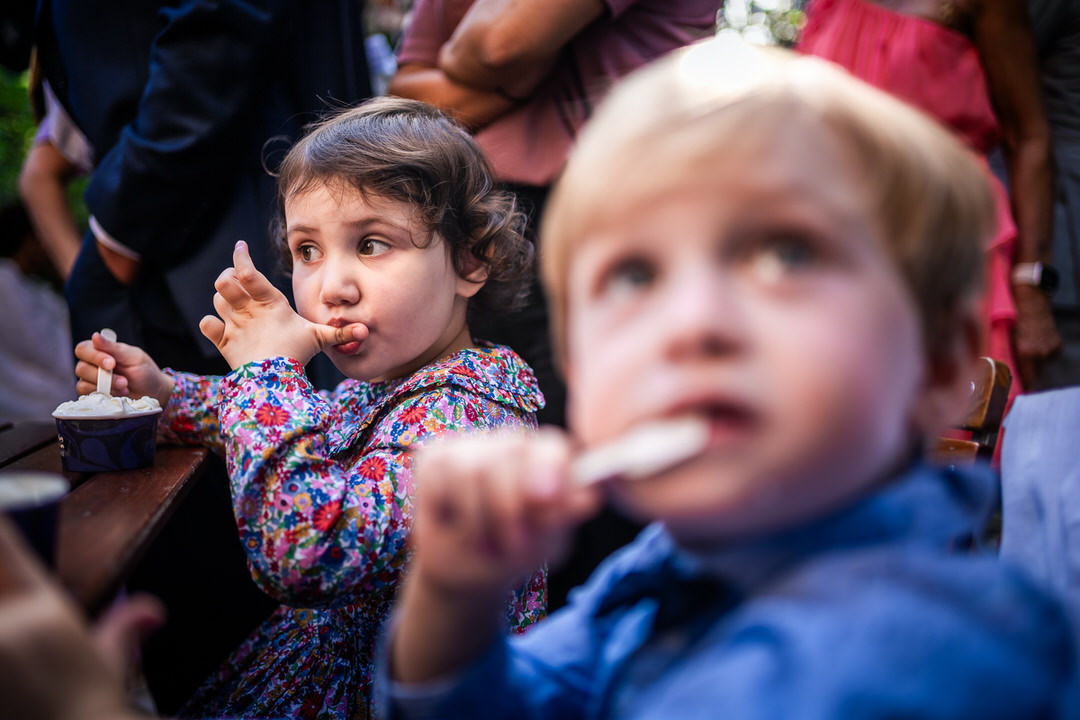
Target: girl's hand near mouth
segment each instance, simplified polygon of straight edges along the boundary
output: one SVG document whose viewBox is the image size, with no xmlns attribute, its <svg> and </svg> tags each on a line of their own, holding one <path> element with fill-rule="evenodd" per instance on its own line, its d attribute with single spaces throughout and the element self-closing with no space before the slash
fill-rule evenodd
<svg viewBox="0 0 1080 720">
<path fill-rule="evenodd" d="M 272 357 L 285 356 L 306 364 L 318 353 L 330 346 L 360 347 L 368 335 L 368 328 L 360 322 L 337 327 L 312 323 L 295 312 L 285 296 L 254 266 L 244 241 L 236 243 L 233 256 L 234 265 L 221 273 L 215 283 L 214 305 L 219 317 L 207 314 L 200 323 L 200 330 L 215 346 L 233 369 L 250 362 Z"/>
</svg>

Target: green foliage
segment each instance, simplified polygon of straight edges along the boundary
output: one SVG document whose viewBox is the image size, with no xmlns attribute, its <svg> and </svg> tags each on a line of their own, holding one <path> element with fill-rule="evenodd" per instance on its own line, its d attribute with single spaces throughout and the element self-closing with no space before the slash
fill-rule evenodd
<svg viewBox="0 0 1080 720">
<path fill-rule="evenodd" d="M 34 136 L 35 128 L 27 93 L 28 73 L 16 74 L 0 67 L 0 202 L 6 202 L 17 195 L 17 177 L 24 157 Z"/>
<path fill-rule="evenodd" d="M 798 33 L 805 21 L 805 0 L 727 0 L 718 16 L 717 28 L 719 32 L 730 31 L 738 32 L 749 42 L 762 45 L 778 45 L 786 47 L 794 46 Z"/>
<path fill-rule="evenodd" d="M 17 180 L 24 158 L 32 143 L 36 130 L 28 95 L 29 73 L 12 73 L 0 66 L 0 203 L 5 203 L 17 197 Z M 88 181 L 88 177 L 78 177 L 67 186 L 67 195 L 76 225 L 84 232 L 88 226 L 88 217 L 82 197 Z"/>
</svg>

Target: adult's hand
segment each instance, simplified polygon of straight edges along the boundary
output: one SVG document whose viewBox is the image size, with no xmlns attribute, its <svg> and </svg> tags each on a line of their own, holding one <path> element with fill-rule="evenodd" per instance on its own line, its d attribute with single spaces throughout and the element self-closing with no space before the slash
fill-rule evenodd
<svg viewBox="0 0 1080 720">
<path fill-rule="evenodd" d="M 1033 388 L 1041 373 L 1044 362 L 1061 349 L 1062 341 L 1052 315 L 1049 297 L 1040 289 L 1029 286 L 1015 286 L 1013 290 L 1017 311 L 1017 321 L 1014 333 L 1014 343 L 1017 355 L 1017 361 L 1023 387 L 1027 389 Z"/>
<path fill-rule="evenodd" d="M 453 81 L 440 69 L 415 63 L 407 63 L 400 66 L 388 85 L 387 94 L 421 101 L 433 105 L 446 112 L 471 131 L 480 129 L 515 107 L 516 103 L 499 93 L 469 86 Z"/>
<path fill-rule="evenodd" d="M 606 12 L 606 5 L 600 0 L 476 0 L 439 53 L 438 66 L 454 81 L 484 89 L 497 90 L 517 98 L 527 98 L 548 74 L 563 48 L 588 25 Z"/>
<path fill-rule="evenodd" d="M 117 252 L 101 242 L 97 240 L 97 250 L 103 262 L 112 275 L 121 283 L 126 285 L 132 283 L 137 276 L 140 265 L 138 261 Z"/>
<path fill-rule="evenodd" d="M 146 599 L 120 606 L 101 626 L 97 644 L 79 612 L 48 577 L 8 520 L 0 515 L 0 687 L 4 716 L 24 720 L 131 720 L 137 716 L 128 707 L 123 690 L 121 668 L 126 666 L 130 653 L 148 629 L 156 626 L 161 620 L 161 607 Z"/>
</svg>

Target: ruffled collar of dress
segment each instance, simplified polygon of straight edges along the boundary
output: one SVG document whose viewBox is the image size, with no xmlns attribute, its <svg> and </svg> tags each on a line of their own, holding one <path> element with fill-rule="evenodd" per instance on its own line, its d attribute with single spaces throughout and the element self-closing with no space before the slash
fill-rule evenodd
<svg viewBox="0 0 1080 720">
<path fill-rule="evenodd" d="M 360 381 L 347 381 L 366 386 L 369 395 L 381 405 L 431 387 L 457 386 L 492 399 L 505 405 L 528 412 L 534 412 L 544 406 L 544 399 L 533 371 L 512 349 L 478 340 L 477 346 L 465 349 L 423 367 L 407 377 L 378 383 L 364 383 Z"/>
</svg>

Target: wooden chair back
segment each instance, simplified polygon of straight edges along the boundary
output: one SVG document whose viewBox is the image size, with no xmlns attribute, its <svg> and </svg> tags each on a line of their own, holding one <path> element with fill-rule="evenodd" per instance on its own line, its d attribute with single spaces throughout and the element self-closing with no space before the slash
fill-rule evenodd
<svg viewBox="0 0 1080 720">
<path fill-rule="evenodd" d="M 972 395 L 967 416 L 956 428 L 970 433 L 970 439 L 940 438 L 930 452 L 931 458 L 938 463 L 949 465 L 973 463 L 977 460 L 988 460 L 993 456 L 1013 377 L 1006 364 L 988 357 L 981 357 L 977 375 L 972 384 Z"/>
</svg>

